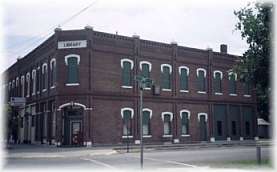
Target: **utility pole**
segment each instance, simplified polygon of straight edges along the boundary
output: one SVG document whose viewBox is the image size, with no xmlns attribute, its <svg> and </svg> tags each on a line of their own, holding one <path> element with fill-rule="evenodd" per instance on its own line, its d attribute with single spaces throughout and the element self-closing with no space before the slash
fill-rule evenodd
<svg viewBox="0 0 277 172">
<path fill-rule="evenodd" d="M 140 147 L 141 145 L 140 150 L 140 165 L 142 170 L 143 168 L 143 123 L 142 125 L 143 121 L 143 111 L 142 113 L 143 105 L 143 91 L 145 87 L 146 89 L 147 83 L 150 83 L 152 87 L 153 82 L 152 79 L 145 77 L 141 76 L 137 76 L 136 75 L 135 80 L 138 82 L 140 91 Z"/>
</svg>

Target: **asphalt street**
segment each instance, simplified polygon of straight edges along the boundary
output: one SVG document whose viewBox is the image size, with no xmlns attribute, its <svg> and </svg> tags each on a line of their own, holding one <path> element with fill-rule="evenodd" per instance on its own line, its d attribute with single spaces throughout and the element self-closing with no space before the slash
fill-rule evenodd
<svg viewBox="0 0 277 172">
<path fill-rule="evenodd" d="M 140 152 L 124 153 L 119 153 L 111 149 L 101 150 L 88 150 L 78 149 L 71 152 L 69 148 L 64 151 L 53 151 L 41 153 L 39 151 L 33 152 L 12 151 L 7 154 L 5 169 L 39 168 L 48 167 L 46 168 L 78 169 L 82 168 L 87 169 L 106 169 L 110 170 L 113 169 L 117 170 L 130 169 L 140 169 Z M 239 146 L 235 147 L 204 148 L 189 150 L 187 149 L 148 151 L 144 153 L 144 169 L 181 168 L 209 168 L 212 163 L 217 162 L 215 163 L 243 160 L 256 160 L 256 147 L 252 146 L 248 147 Z M 262 159 L 269 159 L 272 151 L 272 147 L 266 146 L 262 148 Z"/>
</svg>

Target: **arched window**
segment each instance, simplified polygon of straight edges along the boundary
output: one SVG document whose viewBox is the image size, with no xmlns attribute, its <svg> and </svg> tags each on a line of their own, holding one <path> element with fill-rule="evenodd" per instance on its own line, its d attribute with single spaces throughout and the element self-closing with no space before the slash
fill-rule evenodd
<svg viewBox="0 0 277 172">
<path fill-rule="evenodd" d="M 37 94 L 41 93 L 40 92 L 41 86 L 41 71 L 40 66 L 38 66 L 36 74 L 36 86 Z"/>
<path fill-rule="evenodd" d="M 79 68 L 78 66 L 80 62 L 80 56 L 78 55 L 73 54 L 65 56 L 65 62 L 67 66 L 67 84 L 65 85 L 70 86 L 74 86 L 79 85 Z"/>
<path fill-rule="evenodd" d="M 206 70 L 202 68 L 198 68 L 197 71 L 197 81 L 198 85 L 197 83 L 198 89 L 198 93 L 206 93 Z"/>
<path fill-rule="evenodd" d="M 162 112 L 162 119 L 164 123 L 164 137 L 172 137 L 172 127 L 173 113 L 171 112 Z"/>
<path fill-rule="evenodd" d="M 161 86 L 163 91 L 171 91 L 171 77 L 172 69 L 171 65 L 167 64 L 162 64 L 161 67 L 161 74 L 162 72 L 161 81 Z"/>
<path fill-rule="evenodd" d="M 121 59 L 122 76 L 122 88 L 132 88 L 132 72 L 131 74 L 134 65 L 132 60 L 128 59 Z"/>
<path fill-rule="evenodd" d="M 213 73 L 213 85 L 214 93 L 217 95 L 222 95 L 222 83 L 223 73 L 221 71 L 215 70 Z"/>
<path fill-rule="evenodd" d="M 27 89 L 26 92 L 27 93 L 26 97 L 29 97 L 30 95 L 30 74 L 29 71 L 26 75 L 27 88 L 25 89 Z"/>
<path fill-rule="evenodd" d="M 47 76 L 48 78 L 47 73 L 48 73 L 47 70 L 47 63 L 44 63 L 42 66 L 42 90 L 43 92 L 47 90 L 47 79 L 48 81 Z"/>
<path fill-rule="evenodd" d="M 24 97 L 25 95 L 25 91 L 24 93 L 25 87 L 25 77 L 23 76 L 21 76 L 21 96 Z"/>
<path fill-rule="evenodd" d="M 33 69 L 32 72 L 32 95 L 35 95 L 36 89 L 36 69 Z"/>
<path fill-rule="evenodd" d="M 130 136 L 132 136 L 132 126 L 131 119 L 132 119 L 134 114 L 134 110 L 131 108 L 122 108 L 121 110 L 121 114 L 123 121 L 123 137 Z"/>
<path fill-rule="evenodd" d="M 54 57 L 52 60 L 51 58 L 50 65 L 50 88 L 54 88 L 55 87 L 56 77 L 56 60 Z"/>
<path fill-rule="evenodd" d="M 233 96 L 237 96 L 236 89 L 237 89 L 236 86 L 237 74 L 233 72 L 229 72 L 228 76 L 229 82 L 229 95 Z"/>
<path fill-rule="evenodd" d="M 186 110 L 182 110 L 180 111 L 181 123 L 181 132 L 182 136 L 186 136 L 189 135 L 189 123 L 190 115 L 190 111 Z"/>
<path fill-rule="evenodd" d="M 142 121 L 143 135 L 145 137 L 150 137 L 151 135 L 151 121 L 150 123 L 152 115 L 152 110 L 147 108 L 144 108 L 143 111 L 143 117 Z"/>
<path fill-rule="evenodd" d="M 189 72 L 189 68 L 185 66 L 181 66 L 179 67 L 180 83 L 180 92 L 188 92 L 188 80 Z"/>
<path fill-rule="evenodd" d="M 146 61 L 142 61 L 141 60 L 140 65 L 141 74 L 143 77 L 150 78 L 150 74 L 152 66 L 152 64 L 150 62 Z M 151 87 L 151 83 L 147 82 L 146 89 L 150 89 Z"/>
<path fill-rule="evenodd" d="M 243 84 L 244 97 L 251 97 L 251 95 L 252 85 L 250 81 L 245 81 Z"/>
</svg>

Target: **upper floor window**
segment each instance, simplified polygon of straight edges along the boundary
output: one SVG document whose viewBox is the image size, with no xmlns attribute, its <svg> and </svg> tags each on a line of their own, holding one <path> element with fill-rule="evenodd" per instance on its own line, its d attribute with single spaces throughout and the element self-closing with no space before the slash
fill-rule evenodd
<svg viewBox="0 0 277 172">
<path fill-rule="evenodd" d="M 171 65 L 167 64 L 162 64 L 161 67 L 161 74 L 162 72 L 161 79 L 161 87 L 163 91 L 171 91 L 171 77 L 172 69 Z"/>
<path fill-rule="evenodd" d="M 217 95 L 222 95 L 222 85 L 223 73 L 220 71 L 217 70 L 213 72 L 213 85 L 214 93 Z"/>
<path fill-rule="evenodd" d="M 188 80 L 189 72 L 189 68 L 185 66 L 181 66 L 179 67 L 180 83 L 180 92 L 188 92 Z"/>
<path fill-rule="evenodd" d="M 72 86 L 79 85 L 79 67 L 78 67 L 80 63 L 80 56 L 78 55 L 73 54 L 65 56 L 65 62 L 67 66 L 67 84 L 65 85 L 69 86 Z"/>
<path fill-rule="evenodd" d="M 143 111 L 142 126 L 143 132 L 143 136 L 150 136 L 151 134 L 151 127 L 150 122 L 152 115 L 152 110 L 147 108 L 144 108 Z"/>
<path fill-rule="evenodd" d="M 40 67 L 37 68 L 36 79 L 36 87 L 37 93 L 40 93 L 41 85 L 40 79 L 41 73 Z"/>
<path fill-rule="evenodd" d="M 122 88 L 132 88 L 132 70 L 134 66 L 133 61 L 129 59 L 121 59 L 122 76 Z"/>
<path fill-rule="evenodd" d="M 184 135 L 189 135 L 189 123 L 190 115 L 190 111 L 186 110 L 182 110 L 180 111 L 181 123 L 181 134 Z"/>
<path fill-rule="evenodd" d="M 26 75 L 26 81 L 27 85 L 26 90 L 26 97 L 29 97 L 30 95 L 30 74 L 29 71 Z"/>
<path fill-rule="evenodd" d="M 146 61 L 142 61 L 141 60 L 140 65 L 141 74 L 143 77 L 150 78 L 150 73 L 152 68 L 152 64 L 150 62 Z M 147 82 L 146 86 L 146 90 L 147 88 L 150 89 L 151 85 L 151 83 Z"/>
<path fill-rule="evenodd" d="M 47 76 L 48 78 L 47 73 L 47 63 L 44 63 L 42 66 L 42 91 L 46 91 L 47 89 Z"/>
<path fill-rule="evenodd" d="M 246 97 L 251 97 L 251 95 L 252 85 L 250 81 L 245 81 L 243 84 L 243 88 L 245 98 Z"/>
<path fill-rule="evenodd" d="M 172 127 L 173 113 L 171 112 L 163 112 L 162 114 L 162 118 L 164 125 L 164 136 L 168 136 L 171 137 L 172 135 Z"/>
<path fill-rule="evenodd" d="M 33 69 L 32 72 L 32 95 L 35 95 L 36 89 L 36 69 Z"/>
<path fill-rule="evenodd" d="M 132 126 L 131 119 L 132 119 L 134 114 L 134 110 L 131 108 L 122 108 L 121 110 L 121 114 L 123 121 L 123 136 L 128 136 L 132 135 L 131 128 L 132 130 Z"/>
<path fill-rule="evenodd" d="M 197 71 L 197 83 L 198 93 L 206 93 L 206 70 L 202 68 L 198 68 Z"/>
<path fill-rule="evenodd" d="M 228 76 L 229 82 L 229 94 L 232 96 L 236 96 L 237 95 L 236 90 L 236 86 L 237 74 L 233 72 L 229 72 Z"/>
<path fill-rule="evenodd" d="M 24 92 L 25 88 L 25 77 L 23 76 L 21 76 L 21 96 L 24 97 L 25 95 L 25 90 Z"/>
<path fill-rule="evenodd" d="M 50 65 L 50 88 L 53 88 L 55 86 L 56 78 L 56 60 L 54 57 L 52 60 L 51 58 Z"/>
<path fill-rule="evenodd" d="M 18 95 L 20 91 L 18 90 L 20 89 L 19 86 L 19 77 L 16 77 L 16 86 L 15 84 L 16 90 L 16 96 L 20 96 Z"/>
</svg>

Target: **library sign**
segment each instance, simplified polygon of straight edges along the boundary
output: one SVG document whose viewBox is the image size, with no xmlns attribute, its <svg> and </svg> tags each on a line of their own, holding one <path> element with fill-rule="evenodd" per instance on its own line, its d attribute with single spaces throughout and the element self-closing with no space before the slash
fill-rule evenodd
<svg viewBox="0 0 277 172">
<path fill-rule="evenodd" d="M 87 40 L 75 40 L 73 41 L 59 41 L 58 44 L 58 49 L 66 49 L 79 48 L 83 48 L 87 47 Z"/>
</svg>

